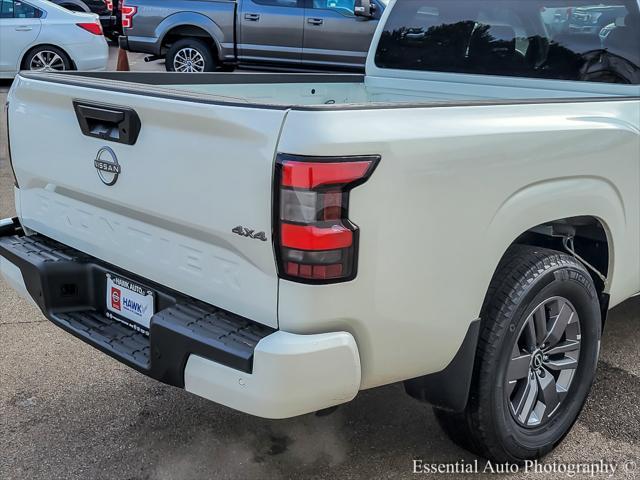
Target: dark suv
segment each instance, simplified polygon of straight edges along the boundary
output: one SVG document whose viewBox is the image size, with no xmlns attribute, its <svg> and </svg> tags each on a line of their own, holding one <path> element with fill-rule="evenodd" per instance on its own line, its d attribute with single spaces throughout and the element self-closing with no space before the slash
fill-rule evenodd
<svg viewBox="0 0 640 480">
<path fill-rule="evenodd" d="M 95 13 L 99 16 L 105 36 L 116 39 L 120 33 L 120 28 L 116 18 L 118 0 L 49 0 L 72 11 L 85 12 L 90 12 Z"/>
</svg>

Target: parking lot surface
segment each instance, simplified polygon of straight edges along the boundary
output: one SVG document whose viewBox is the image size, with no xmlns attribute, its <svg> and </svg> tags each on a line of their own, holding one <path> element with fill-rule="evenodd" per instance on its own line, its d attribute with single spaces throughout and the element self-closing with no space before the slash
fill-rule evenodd
<svg viewBox="0 0 640 480">
<path fill-rule="evenodd" d="M 0 280 L 0 479 L 53 479 L 60 478 L 153 479 L 388 478 L 411 478 L 414 458 L 429 463 L 471 464 L 476 458 L 452 445 L 438 427 L 430 408 L 406 397 L 400 384 L 363 392 L 354 401 L 326 417 L 309 415 L 280 422 L 254 418 L 147 379 L 58 329 Z M 543 462 L 548 472 L 532 476 L 522 472 L 501 478 L 566 478 L 549 470 L 550 466 L 603 461 L 618 464 L 615 475 L 601 474 L 592 478 L 637 478 L 640 465 L 640 296 L 617 307 L 611 314 L 603 342 L 597 381 L 582 416 L 563 444 Z M 14 214 L 13 191 L 5 139 L 5 118 L 0 115 L 0 219 Z M 161 63 L 142 64 L 142 56 L 129 56 L 133 69 L 163 70 Z M 0 104 L 4 105 L 9 83 L 0 84 Z M 573 478 L 588 478 L 585 473 Z"/>
</svg>

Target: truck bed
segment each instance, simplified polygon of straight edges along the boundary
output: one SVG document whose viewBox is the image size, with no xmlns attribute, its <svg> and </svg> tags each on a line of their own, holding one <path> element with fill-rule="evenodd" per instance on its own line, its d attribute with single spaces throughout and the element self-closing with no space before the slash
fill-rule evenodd
<svg viewBox="0 0 640 480">
<path fill-rule="evenodd" d="M 33 79 L 42 78 L 48 81 L 134 93 L 144 93 L 193 100 L 196 94 L 200 100 L 218 103 L 243 104 L 248 106 L 307 107 L 324 109 L 365 107 L 420 106 L 445 103 L 457 104 L 489 103 L 538 101 L 542 99 L 567 99 L 601 97 L 629 96 L 629 87 L 585 82 L 577 90 L 576 82 L 554 81 L 543 81 L 544 87 L 536 80 L 516 78 L 433 73 L 430 80 L 397 79 L 350 74 L 304 74 L 242 73 L 185 74 L 144 72 L 66 72 L 61 74 L 44 74 L 22 73 L 24 77 Z"/>
</svg>

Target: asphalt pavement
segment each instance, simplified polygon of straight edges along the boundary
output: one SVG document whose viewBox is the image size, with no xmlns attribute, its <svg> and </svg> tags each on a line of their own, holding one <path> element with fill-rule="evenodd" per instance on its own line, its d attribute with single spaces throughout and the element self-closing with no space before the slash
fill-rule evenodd
<svg viewBox="0 0 640 480">
<path fill-rule="evenodd" d="M 58 329 L 0 280 L 0 479 L 173 479 L 404 478 L 413 477 L 414 460 L 448 464 L 450 470 L 474 467 L 475 457 L 453 446 L 439 428 L 430 409 L 406 396 L 400 384 L 363 392 L 352 402 L 325 417 L 310 415 L 278 422 L 254 418 L 148 379 Z M 583 415 L 562 445 L 536 468 L 544 472 L 499 475 L 503 478 L 569 478 L 569 474 L 552 472 L 600 461 L 616 464 L 616 471 L 591 476 L 581 473 L 572 478 L 638 478 L 640 462 L 640 296 L 621 304 L 612 312 L 604 338 L 597 380 Z M 4 115 L 0 115 L 0 219 L 14 214 L 13 190 L 6 147 Z M 140 55 L 129 59 L 133 69 L 163 70 L 162 62 L 143 63 Z M 0 84 L 0 105 L 4 105 L 9 82 Z M 486 468 L 481 460 L 478 469 Z"/>
</svg>

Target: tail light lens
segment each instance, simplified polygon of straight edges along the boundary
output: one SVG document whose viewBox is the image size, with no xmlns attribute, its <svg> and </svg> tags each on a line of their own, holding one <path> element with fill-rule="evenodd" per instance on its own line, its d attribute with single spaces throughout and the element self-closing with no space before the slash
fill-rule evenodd
<svg viewBox="0 0 640 480">
<path fill-rule="evenodd" d="M 113 9 L 114 5 L 113 0 L 104 0 L 106 7 L 110 12 L 113 12 Z"/>
<path fill-rule="evenodd" d="M 380 156 L 350 157 L 303 157 L 280 154 L 276 166 L 275 233 L 276 251 L 280 277 L 299 282 L 320 284 L 347 281 L 355 278 L 357 271 L 357 261 L 359 230 L 348 218 L 350 190 L 367 181 L 380 161 Z"/>
<path fill-rule="evenodd" d="M 95 35 L 103 35 L 103 31 L 100 23 L 77 23 L 76 25 L 85 30 Z"/>
<path fill-rule="evenodd" d="M 123 0 L 121 8 L 122 26 L 124 28 L 131 28 L 133 24 L 133 18 L 137 12 L 138 8 L 137 6 L 131 6 L 127 5 Z"/>
</svg>

